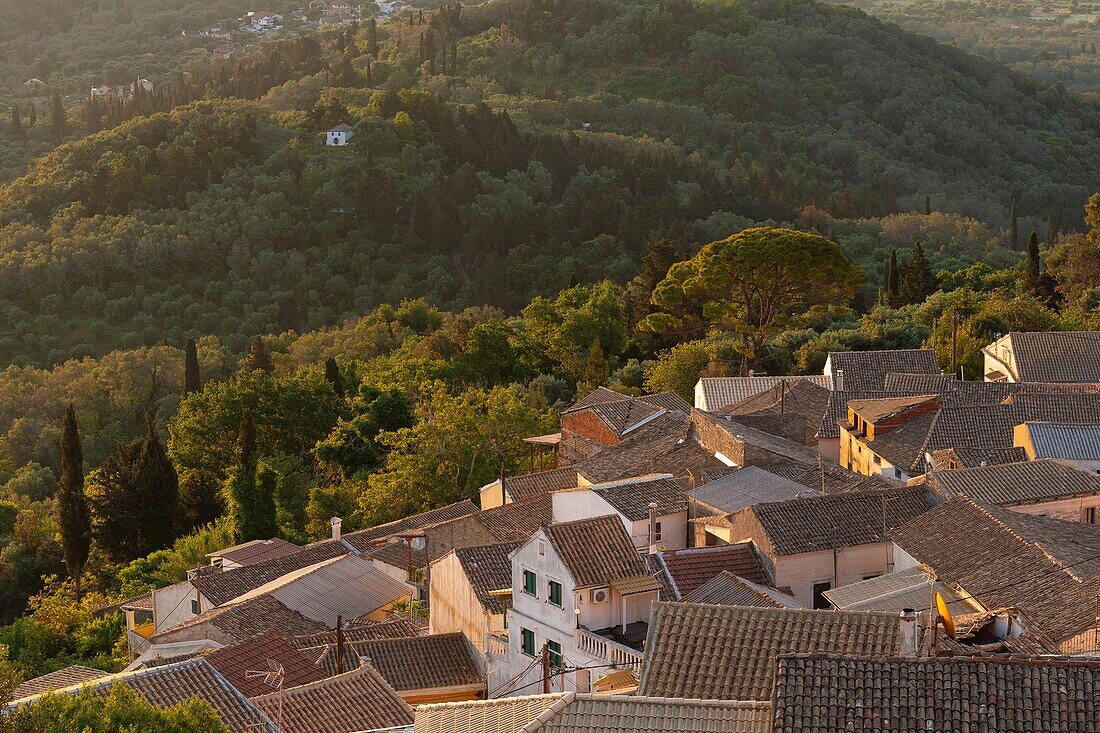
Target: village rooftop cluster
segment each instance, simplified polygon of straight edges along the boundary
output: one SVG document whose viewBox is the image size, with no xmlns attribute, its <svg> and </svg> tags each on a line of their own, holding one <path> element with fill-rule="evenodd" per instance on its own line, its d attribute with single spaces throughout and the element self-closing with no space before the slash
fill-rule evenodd
<svg viewBox="0 0 1100 733">
<path fill-rule="evenodd" d="M 691 405 L 672 393 L 632 396 L 600 387 L 560 413 L 560 433 L 529 437 L 532 473 L 502 476 L 481 489 L 479 506 L 470 500 L 347 534 L 334 516 L 329 539 L 302 547 L 276 538 L 215 551 L 185 581 L 124 602 L 132 663 L 118 675 L 76 666 L 19 685 L 12 705 L 89 686 L 99 694 L 124 683 L 158 706 L 197 696 L 215 706 L 231 730 L 283 733 L 695 730 L 808 733 L 842 731 L 1051 731 L 1090 733 L 1100 728 L 1100 332 L 1010 333 L 985 347 L 984 381 L 963 381 L 941 372 L 931 350 L 831 353 L 820 376 L 701 378 Z"/>
</svg>

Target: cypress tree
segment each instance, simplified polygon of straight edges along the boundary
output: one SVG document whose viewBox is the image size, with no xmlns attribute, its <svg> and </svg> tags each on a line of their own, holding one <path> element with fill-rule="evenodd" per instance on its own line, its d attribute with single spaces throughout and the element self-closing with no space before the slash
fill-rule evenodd
<svg viewBox="0 0 1100 733">
<path fill-rule="evenodd" d="M 374 17 L 371 17 L 368 23 L 368 53 L 377 60 L 378 54 L 377 21 Z"/>
<path fill-rule="evenodd" d="M 899 294 L 902 304 L 909 304 L 922 303 L 932 291 L 934 278 L 930 265 L 923 251 L 923 246 L 919 242 L 914 245 L 909 259 L 906 263 L 904 275 L 901 281 Z"/>
<path fill-rule="evenodd" d="M 11 109 L 11 132 L 14 137 L 21 138 L 25 135 L 21 118 L 21 113 L 18 105 L 13 105 Z"/>
<path fill-rule="evenodd" d="M 1037 295 L 1039 291 L 1040 281 L 1040 263 L 1038 238 L 1036 233 L 1032 232 L 1029 237 L 1028 242 L 1026 258 L 1026 285 L 1029 291 Z"/>
<path fill-rule="evenodd" d="M 1010 209 L 1010 241 L 1013 251 L 1018 251 L 1018 226 L 1017 203 L 1015 197 L 1012 198 Z"/>
<path fill-rule="evenodd" d="M 200 369 L 198 360 L 196 342 L 192 339 L 188 339 L 185 348 L 185 361 L 184 390 L 183 395 L 187 395 L 201 390 Z"/>
<path fill-rule="evenodd" d="M 142 538 L 145 550 L 142 554 L 169 547 L 176 537 L 179 501 L 179 483 L 178 476 L 155 429 L 154 422 L 150 416 L 147 420 L 147 433 L 141 445 L 134 471 L 134 483 L 138 493 L 139 502 L 144 508 L 140 525 Z"/>
<path fill-rule="evenodd" d="M 888 307 L 895 308 L 900 305 L 900 291 L 899 272 L 896 249 L 892 249 L 887 271 L 886 284 L 886 300 Z"/>
<path fill-rule="evenodd" d="M 269 350 L 261 337 L 257 336 L 251 343 L 249 353 L 242 366 L 245 370 L 259 370 L 267 372 L 269 374 L 273 373 L 274 367 Z"/>
<path fill-rule="evenodd" d="M 338 365 L 334 356 L 330 356 L 326 361 L 325 366 L 325 377 L 332 387 L 335 394 L 339 397 L 344 397 L 344 391 Z"/>
<path fill-rule="evenodd" d="M 930 198 L 927 194 L 925 197 L 925 214 L 928 215 L 932 213 L 932 210 L 930 202 Z"/>
<path fill-rule="evenodd" d="M 59 94 L 55 93 L 52 97 L 51 104 L 51 126 L 53 133 L 55 144 L 60 145 L 65 134 L 66 120 L 64 108 Z M 98 119 L 95 124 L 89 124 L 94 129 L 98 129 Z M 94 101 L 90 103 L 94 106 Z"/>
<path fill-rule="evenodd" d="M 71 401 L 66 410 L 60 444 L 60 455 L 61 473 L 57 496 L 58 521 L 65 561 L 70 577 L 74 579 L 77 596 L 80 596 L 80 578 L 88 556 L 91 539 L 91 521 L 84 486 L 82 450 L 74 407 Z"/>
<path fill-rule="evenodd" d="M 115 562 L 125 562 L 168 547 L 175 538 L 179 511 L 179 479 L 150 418 L 147 422 L 147 431 L 144 437 L 121 448 L 117 454 L 107 459 L 96 475 L 97 491 L 90 501 L 93 520 L 93 534 L 98 544 Z"/>
<path fill-rule="evenodd" d="M 1058 234 L 1055 220 L 1052 214 L 1048 214 L 1046 220 L 1046 243 L 1048 247 L 1052 247 L 1054 244 Z"/>
<path fill-rule="evenodd" d="M 251 412 L 246 412 L 242 420 L 238 442 L 238 465 L 228 482 L 227 491 L 231 517 L 237 541 L 244 542 L 254 539 L 268 539 L 274 534 L 275 526 L 274 489 L 276 476 L 272 470 L 259 465 L 254 421 Z"/>
<path fill-rule="evenodd" d="M 30 105 L 28 117 L 28 129 L 34 127 L 37 122 L 37 112 L 36 107 L 32 101 Z"/>
</svg>

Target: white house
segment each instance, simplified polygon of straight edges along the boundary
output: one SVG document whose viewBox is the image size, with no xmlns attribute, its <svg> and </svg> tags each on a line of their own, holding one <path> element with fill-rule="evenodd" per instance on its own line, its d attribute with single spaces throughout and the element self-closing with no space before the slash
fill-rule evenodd
<svg viewBox="0 0 1100 733">
<path fill-rule="evenodd" d="M 346 146 L 353 136 L 353 128 L 344 122 L 327 131 L 326 136 L 326 145 L 331 146 Z"/>
<path fill-rule="evenodd" d="M 643 656 L 640 650 L 646 635 L 651 605 L 659 599 L 660 583 L 651 575 L 619 517 L 612 515 L 544 526 L 512 553 L 512 605 L 508 613 L 508 663 L 505 678 L 512 683 L 489 692 L 494 698 L 543 690 L 588 692 L 599 680 L 614 672 L 629 672 L 637 679 Z M 552 674 L 545 682 L 541 663 L 546 654 Z"/>
<path fill-rule="evenodd" d="M 658 549 L 682 549 L 687 547 L 687 500 L 678 483 L 671 474 L 652 474 L 563 491 L 555 491 L 552 495 L 554 521 L 561 522 L 610 515 L 616 515 L 630 534 L 635 547 L 646 552 L 652 547 Z"/>
</svg>

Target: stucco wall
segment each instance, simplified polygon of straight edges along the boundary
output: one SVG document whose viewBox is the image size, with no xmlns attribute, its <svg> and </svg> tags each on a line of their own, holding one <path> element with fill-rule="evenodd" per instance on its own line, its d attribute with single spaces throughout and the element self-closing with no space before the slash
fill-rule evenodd
<svg viewBox="0 0 1100 733">
<path fill-rule="evenodd" d="M 833 554 L 831 550 L 783 556 L 774 558 L 775 582 L 777 587 L 789 586 L 795 598 L 810 608 L 813 602 L 813 584 L 828 581 L 834 588 L 860 581 L 867 575 L 887 573 L 888 562 L 892 560 L 892 551 L 890 543 L 878 543 L 848 548 L 842 548 L 837 551 L 837 579 L 834 584 L 834 571 Z"/>
<path fill-rule="evenodd" d="M 434 562 L 431 567 L 433 581 L 430 593 L 430 606 L 429 629 L 432 634 L 455 632 L 462 632 L 475 648 L 483 653 L 487 652 L 485 635 L 488 622 L 487 617 L 456 555 L 452 552 Z"/>
<path fill-rule="evenodd" d="M 1078 522 L 1082 521 L 1082 510 L 1087 507 L 1097 508 L 1097 514 L 1100 515 L 1100 496 L 1087 496 L 1033 504 L 1008 506 L 1007 508 L 1017 512 L 1033 515 L 1042 515 L 1064 520 Z"/>
</svg>

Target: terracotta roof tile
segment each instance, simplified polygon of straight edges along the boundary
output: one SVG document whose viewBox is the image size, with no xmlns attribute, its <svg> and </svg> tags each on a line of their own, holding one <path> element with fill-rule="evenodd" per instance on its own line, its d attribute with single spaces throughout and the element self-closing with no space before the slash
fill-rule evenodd
<svg viewBox="0 0 1100 733">
<path fill-rule="evenodd" d="M 827 389 L 829 385 L 828 377 L 821 375 L 804 375 L 800 376 L 708 377 L 701 378 L 697 386 L 697 398 L 701 393 L 702 403 L 695 406 L 711 412 L 717 412 L 777 388 L 784 383 L 792 385 L 797 381 L 805 381 Z"/>
<path fill-rule="evenodd" d="M 316 632 L 324 630 L 325 625 L 304 616 L 269 596 L 261 596 L 250 600 L 213 609 L 153 637 L 154 643 L 163 643 L 172 641 L 174 637 L 186 635 L 189 628 L 204 624 L 214 627 L 231 640 L 242 641 L 266 631 L 272 631 L 284 637 Z"/>
<path fill-rule="evenodd" d="M 739 577 L 728 571 L 722 571 L 721 573 L 689 593 L 684 595 L 681 600 L 686 603 L 740 606 L 752 606 L 766 608 L 803 608 L 802 604 L 790 595 L 766 586 L 756 584 Z"/>
<path fill-rule="evenodd" d="M 892 533 L 894 543 L 912 558 L 930 568 L 941 582 L 954 584 L 989 608 L 1019 607 L 1034 623 L 1059 642 L 1095 624 L 1095 596 L 1100 587 L 1100 527 L 1023 514 L 957 497 L 915 518 Z"/>
<path fill-rule="evenodd" d="M 896 655 L 900 649 L 900 617 L 886 614 L 754 608 L 661 602 L 654 605 L 646 643 L 646 657 L 638 694 L 652 696 L 739 700 L 771 700 L 776 657 L 782 653 L 824 651 L 842 653 L 877 655 Z"/>
<path fill-rule="evenodd" d="M 747 542 L 717 547 L 704 547 L 662 552 L 660 557 L 681 597 L 690 593 L 722 572 L 727 571 L 757 584 L 766 584 L 772 581 L 751 544 Z"/>
<path fill-rule="evenodd" d="M 807 445 L 817 444 L 816 435 L 822 418 L 828 406 L 830 392 L 827 387 L 802 378 L 791 378 L 774 388 L 713 412 L 724 417 L 743 415 L 796 415 L 802 418 L 806 425 L 804 441 Z"/>
<path fill-rule="evenodd" d="M 1100 730 L 1100 664 L 1065 660 L 1033 660 L 934 658 L 878 658 L 814 655 L 786 655 L 779 657 L 776 677 L 774 733 L 833 733 L 837 731 L 982 731 L 986 733 L 1018 733 L 1025 731 L 1080 733 Z"/>
<path fill-rule="evenodd" d="M 572 466 L 555 469 L 517 476 L 505 476 L 504 481 L 504 491 L 512 501 L 517 501 L 527 498 L 577 486 L 577 476 L 576 471 Z"/>
<path fill-rule="evenodd" d="M 657 474 L 650 476 L 644 476 L 593 485 L 589 488 L 599 495 L 626 518 L 632 521 L 641 521 L 649 518 L 649 502 L 656 502 L 658 517 L 686 511 L 688 503 L 679 483 L 670 474 Z"/>
<path fill-rule="evenodd" d="M 491 700 L 422 705 L 417 708 L 413 733 L 517 733 L 553 706 L 564 707 L 567 694 L 551 694 L 514 697 Z"/>
<path fill-rule="evenodd" d="M 1012 332 L 1008 335 L 1011 348 L 1015 358 L 1015 382 L 1054 382 L 1083 383 L 1100 381 L 1100 331 L 1078 331 L 1074 332 Z"/>
<path fill-rule="evenodd" d="M 205 660 L 216 668 L 230 683 L 248 697 L 252 698 L 269 693 L 273 690 L 262 678 L 248 674 L 260 671 L 269 671 L 273 663 L 283 669 L 285 687 L 292 687 L 322 679 L 322 674 L 309 658 L 276 634 L 268 632 L 259 637 L 215 650 L 206 655 Z"/>
<path fill-rule="evenodd" d="M 283 729 L 295 733 L 350 733 L 379 728 L 388 728 L 413 724 L 413 711 L 371 666 L 365 664 L 356 670 L 316 682 L 256 698 L 255 703 L 271 717 L 281 717 Z"/>
<path fill-rule="evenodd" d="M 374 667 L 395 690 L 406 691 L 485 684 L 486 679 L 472 647 L 461 632 L 457 632 L 400 639 L 387 639 L 357 642 L 353 644 L 354 651 Z"/>
<path fill-rule="evenodd" d="M 403 638 L 421 635 L 421 628 L 402 616 L 392 616 L 384 621 L 378 622 L 362 622 L 349 625 L 344 631 L 344 638 L 346 642 L 362 641 L 389 638 Z M 327 645 L 336 643 L 336 631 L 332 629 L 310 634 L 293 636 L 286 640 L 295 648 L 302 649 Z"/>
<path fill-rule="evenodd" d="M 92 681 L 109 675 L 110 674 L 101 670 L 79 665 L 72 665 L 38 677 L 24 681 L 11 692 L 10 699 L 15 700 Z"/>
<path fill-rule="evenodd" d="M 500 598 L 490 593 L 495 590 L 510 589 L 512 584 L 511 572 L 512 568 L 509 554 L 519 546 L 518 541 L 493 545 L 465 548 L 456 548 L 455 553 L 482 607 L 489 613 L 500 614 L 506 610 Z"/>
<path fill-rule="evenodd" d="M 242 566 L 253 564 L 265 560 L 287 556 L 299 550 L 299 546 L 278 538 L 273 538 L 265 540 L 254 540 L 207 554 L 208 558 L 223 558 Z"/>
<path fill-rule="evenodd" d="M 928 349 L 912 350 L 898 350 L 830 352 L 828 357 L 835 380 L 838 370 L 843 370 L 844 376 L 843 386 L 845 390 L 883 390 L 887 375 L 892 373 L 936 375 L 941 373 L 934 351 Z"/>
<path fill-rule="evenodd" d="M 927 483 L 948 500 L 961 493 L 980 502 L 1005 506 L 1031 504 L 1078 496 L 1100 495 L 1100 475 L 1050 460 L 1037 460 L 946 471 L 932 471 L 926 475 Z"/>
<path fill-rule="evenodd" d="M 500 542 L 510 542 L 526 540 L 543 524 L 551 522 L 553 518 L 552 498 L 550 494 L 542 494 L 477 513 L 473 518 Z"/>
<path fill-rule="evenodd" d="M 572 575 L 577 588 L 605 585 L 614 580 L 647 574 L 646 568 L 630 537 L 619 518 L 613 515 L 604 516 L 548 525 L 545 529 L 546 534 L 556 552 Z"/>
<path fill-rule="evenodd" d="M 388 523 L 357 531 L 344 534 L 343 540 L 360 552 L 367 552 L 387 538 L 414 529 L 420 529 L 477 513 L 478 507 L 468 499 L 456 503 L 430 510 Z"/>
<path fill-rule="evenodd" d="M 934 373 L 919 374 L 905 373 L 887 373 L 883 386 L 884 391 L 893 391 L 918 392 L 928 394 L 941 394 L 952 389 L 955 381 L 954 375 Z"/>
<path fill-rule="evenodd" d="M 684 485 L 689 485 L 693 473 L 705 467 L 721 464 L 711 452 L 691 438 L 691 417 L 678 413 L 670 413 L 657 418 L 615 445 L 605 448 L 595 455 L 574 465 L 579 474 L 592 483 L 611 481 L 658 472 L 670 473 Z"/>
<path fill-rule="evenodd" d="M 807 497 L 781 502 L 758 504 L 743 511 L 730 520 L 736 526 L 745 513 L 752 513 L 767 535 L 775 554 L 786 555 L 885 542 L 889 540 L 889 530 L 898 527 L 931 508 L 933 503 L 923 488 L 914 487 L 875 491 L 839 493 L 818 497 Z"/>
</svg>

